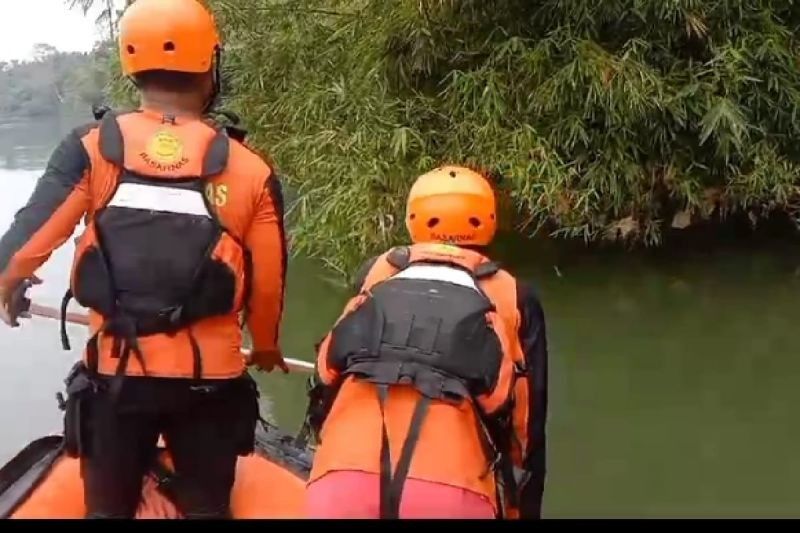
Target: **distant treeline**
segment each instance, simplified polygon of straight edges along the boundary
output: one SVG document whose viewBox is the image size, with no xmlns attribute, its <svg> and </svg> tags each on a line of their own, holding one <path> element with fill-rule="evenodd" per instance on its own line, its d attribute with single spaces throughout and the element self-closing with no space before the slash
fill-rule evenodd
<svg viewBox="0 0 800 533">
<path fill-rule="evenodd" d="M 104 89 L 108 80 L 108 66 L 109 50 L 114 50 L 106 44 L 100 44 L 90 53 L 62 52 L 47 44 L 38 44 L 35 48 L 34 60 L 25 61 L 0 62 L 0 116 L 42 116 L 57 113 L 66 108 L 74 108 L 101 103 L 104 96 Z"/>
</svg>

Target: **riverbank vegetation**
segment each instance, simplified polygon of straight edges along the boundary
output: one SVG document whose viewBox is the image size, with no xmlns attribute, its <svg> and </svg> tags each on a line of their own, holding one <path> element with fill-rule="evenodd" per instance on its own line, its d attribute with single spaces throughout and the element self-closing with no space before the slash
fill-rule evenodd
<svg viewBox="0 0 800 533">
<path fill-rule="evenodd" d="M 100 43 L 91 53 L 62 52 L 47 44 L 36 44 L 34 58 L 29 61 L 0 62 L 0 116 L 17 118 L 48 117 L 58 114 L 65 110 L 80 108 L 102 103 L 104 99 L 104 90 L 111 76 L 108 69 L 109 54 L 116 53 L 115 47 Z"/>
<path fill-rule="evenodd" d="M 436 0 L 388 2 L 381 0 L 210 0 L 226 40 L 225 60 L 226 106 L 242 115 L 254 146 L 272 156 L 296 196 L 292 209 L 295 251 L 323 257 L 334 267 L 349 272 L 360 258 L 404 239 L 403 202 L 413 177 L 442 162 L 470 163 L 503 174 L 504 227 L 529 236 L 536 233 L 594 241 L 615 240 L 647 245 L 661 244 L 667 231 L 744 213 L 754 224 L 777 212 L 799 217 L 800 135 L 800 3 L 795 0 L 639 0 L 598 2 L 593 0 Z"/>
</svg>

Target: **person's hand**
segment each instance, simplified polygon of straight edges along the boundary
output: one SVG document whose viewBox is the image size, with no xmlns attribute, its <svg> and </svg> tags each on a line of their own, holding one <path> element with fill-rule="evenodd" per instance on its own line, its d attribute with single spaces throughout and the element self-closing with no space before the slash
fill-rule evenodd
<svg viewBox="0 0 800 533">
<path fill-rule="evenodd" d="M 33 285 L 42 284 L 42 280 L 33 275 L 31 278 L 25 279 L 7 287 L 0 287 L 0 320 L 4 323 L 11 327 L 19 327 L 18 318 L 30 318 L 31 314 L 27 311 L 31 301 L 26 296 L 27 289 Z"/>
<path fill-rule="evenodd" d="M 252 351 L 246 358 L 247 364 L 250 366 L 254 366 L 259 370 L 270 372 L 277 366 L 285 373 L 289 373 L 289 368 L 284 359 L 280 351 L 276 349 L 277 350 L 261 351 Z"/>
</svg>

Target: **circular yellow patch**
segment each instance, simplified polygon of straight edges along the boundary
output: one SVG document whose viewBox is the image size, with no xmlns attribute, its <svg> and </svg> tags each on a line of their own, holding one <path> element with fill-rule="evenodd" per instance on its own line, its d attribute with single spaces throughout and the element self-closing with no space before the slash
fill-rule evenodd
<svg viewBox="0 0 800 533">
<path fill-rule="evenodd" d="M 177 163 L 183 159 L 183 143 L 179 138 L 170 132 L 162 130 L 156 133 L 148 143 L 147 154 L 151 159 L 159 163 L 167 165 Z"/>
</svg>

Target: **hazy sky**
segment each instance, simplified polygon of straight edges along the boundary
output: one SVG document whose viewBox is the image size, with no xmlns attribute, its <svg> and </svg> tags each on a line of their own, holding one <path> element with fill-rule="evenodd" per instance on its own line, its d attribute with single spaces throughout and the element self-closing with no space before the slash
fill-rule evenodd
<svg viewBox="0 0 800 533">
<path fill-rule="evenodd" d="M 0 60 L 31 58 L 32 46 L 37 43 L 47 43 L 65 51 L 89 51 L 100 34 L 93 21 L 99 12 L 95 11 L 84 17 L 80 10 L 68 10 L 64 0 L 0 0 Z"/>
</svg>

